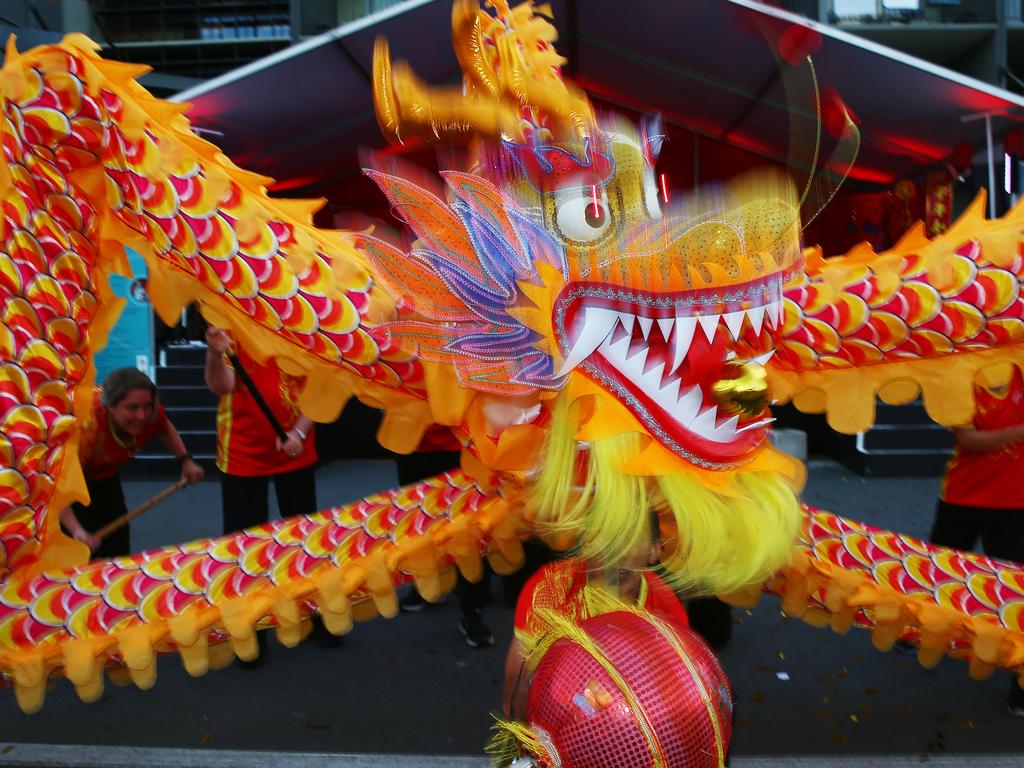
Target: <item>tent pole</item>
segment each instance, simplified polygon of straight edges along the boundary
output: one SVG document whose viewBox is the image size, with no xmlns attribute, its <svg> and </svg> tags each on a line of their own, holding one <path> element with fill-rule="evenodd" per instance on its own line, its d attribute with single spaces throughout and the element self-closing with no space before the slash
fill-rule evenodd
<svg viewBox="0 0 1024 768">
<path fill-rule="evenodd" d="M 961 116 L 961 122 L 966 123 L 977 120 L 984 119 L 985 123 L 987 150 L 989 219 L 996 219 L 995 166 L 994 141 L 993 142 L 992 117 L 1011 117 L 1011 113 L 1005 110 L 994 111 L 982 112 Z"/>
<path fill-rule="evenodd" d="M 985 118 L 987 149 L 988 171 L 988 185 L 989 219 L 996 219 L 996 212 L 995 201 L 996 197 L 995 190 L 995 164 L 991 118 L 991 114 L 986 114 Z"/>
</svg>

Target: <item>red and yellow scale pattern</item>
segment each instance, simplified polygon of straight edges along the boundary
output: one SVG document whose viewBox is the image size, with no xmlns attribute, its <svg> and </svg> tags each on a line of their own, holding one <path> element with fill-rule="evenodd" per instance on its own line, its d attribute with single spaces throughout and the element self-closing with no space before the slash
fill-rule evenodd
<svg viewBox="0 0 1024 768">
<path fill-rule="evenodd" d="M 336 402 L 368 386 L 385 406 L 387 389 L 421 401 L 419 361 L 374 340 L 363 321 L 370 310 L 373 283 L 342 236 L 311 228 L 309 202 L 271 201 L 263 191 L 264 180 L 241 171 L 190 132 L 174 106 L 153 99 L 130 78 L 135 69 L 96 58 L 86 40 L 74 38 L 21 56 L 9 46 L 2 76 L 3 100 L 0 238 L 0 569 L 0 674 L 14 682 L 24 709 L 40 707 L 47 678 L 55 669 L 65 672 L 87 699 L 103 685 L 96 666 L 112 656 L 122 659 L 140 684 L 147 684 L 147 659 L 175 624 L 176 643 L 193 671 L 204 667 L 208 637 L 231 637 L 235 654 L 248 655 L 254 626 L 270 619 L 294 641 L 301 611 L 321 610 L 342 631 L 350 599 L 369 593 L 377 610 L 393 610 L 393 583 L 400 568 L 416 576 L 422 592 L 440 593 L 439 573 L 454 557 L 468 574 L 479 573 L 479 553 L 504 534 L 507 562 L 517 560 L 518 538 L 504 521 L 508 507 L 491 486 L 486 494 L 462 476 L 452 476 L 309 518 L 217 541 L 175 547 L 130 559 L 67 570 L 85 554 L 58 531 L 57 512 L 82 493 L 75 414 L 88 410 L 93 373 L 89 361 L 119 310 L 107 286 L 110 273 L 126 271 L 123 244 L 135 245 L 150 259 L 152 294 L 171 314 L 190 298 L 211 302 L 250 347 L 293 360 L 314 379 L 330 376 Z"/>
<path fill-rule="evenodd" d="M 75 390 L 83 391 L 91 352 L 88 329 L 110 325 L 112 305 L 94 278 L 98 256 L 96 245 L 97 213 L 71 185 L 59 153 L 33 151 L 30 142 L 46 130 L 55 107 L 43 107 L 43 114 L 6 102 L 3 116 L 2 147 L 6 162 L 0 181 L 4 186 L 3 217 L 0 222 L 3 252 L 0 256 L 0 492 L 0 568 L 4 574 L 35 567 L 41 558 L 47 503 L 62 504 L 69 499 L 57 487 L 68 451 L 74 451 L 75 423 L 73 401 Z M 81 144 L 81 137 L 76 132 L 68 136 L 71 145 Z M 40 96 L 41 103 L 56 102 L 54 95 Z"/>
<path fill-rule="evenodd" d="M 315 206 L 306 201 L 271 201 L 258 184 L 268 181 L 240 171 L 184 127 L 149 129 L 160 123 L 147 109 L 174 124 L 178 107 L 151 98 L 129 76 L 138 69 L 100 60 L 86 43 L 72 37 L 66 44 L 38 49 L 26 58 L 9 48 L 4 72 L 6 99 L 3 105 L 3 252 L 0 256 L 0 299 L 2 303 L 0 405 L 0 568 L 13 569 L 36 565 L 46 528 L 44 515 L 67 452 L 73 449 L 73 400 L 86 378 L 93 344 L 104 337 L 115 307 L 106 288 L 109 273 L 126 270 L 121 243 L 134 243 L 165 266 L 153 269 L 152 290 L 158 300 L 171 293 L 177 305 L 163 308 L 172 313 L 191 297 L 214 302 L 232 326 L 241 321 L 274 340 L 255 347 L 291 356 L 307 367 L 313 359 L 332 372 L 348 371 L 357 385 L 332 387 L 334 406 L 362 385 L 400 390 L 418 397 L 422 374 L 418 362 L 383 341 L 378 343 L 363 324 L 370 305 L 372 282 L 338 234 L 321 232 L 304 223 Z M 73 488 L 51 500 L 55 510 L 68 500 Z M 331 245 L 344 272 L 325 251 Z"/>
<path fill-rule="evenodd" d="M 58 572 L 46 572 L 24 581 L 8 580 L 0 589 L 0 673 L 15 686 L 20 705 L 31 712 L 41 707 L 48 678 L 63 669 L 86 701 L 102 693 L 104 665 L 125 666 L 135 684 L 148 688 L 155 680 L 155 652 L 178 651 L 191 674 L 200 674 L 237 656 L 252 658 L 257 652 L 254 633 L 259 625 L 274 625 L 282 642 L 294 646 L 308 630 L 302 620 L 318 609 L 329 629 L 337 633 L 348 631 L 353 620 L 398 613 L 395 585 L 415 579 L 422 594 L 435 598 L 454 585 L 454 565 L 472 578 L 481 575 L 481 553 L 492 548 L 492 561 L 500 570 L 522 558 L 516 528 L 506 518 L 508 507 L 492 489 L 486 492 L 460 472 L 454 472 L 307 516 L 276 521 L 224 538 L 202 540 Z M 219 653 L 209 643 L 228 640 Z"/>
<path fill-rule="evenodd" d="M 900 638 L 914 642 L 922 665 L 932 668 L 947 654 L 969 659 L 971 676 L 984 679 L 997 667 L 1016 669 L 1024 683 L 1024 565 L 999 561 L 979 555 L 935 547 L 919 539 L 857 523 L 811 507 L 805 507 L 808 515 L 795 561 L 768 584 L 767 590 L 783 596 L 783 610 L 818 625 L 829 625 L 843 633 L 853 624 L 871 629 L 875 646 L 886 651 Z"/>
<path fill-rule="evenodd" d="M 886 286 L 874 270 L 865 265 L 848 277 L 840 297 L 831 300 L 818 282 L 805 273 L 797 283 L 786 286 L 787 311 L 782 333 L 784 342 L 779 351 L 780 357 L 801 368 L 822 366 L 839 367 L 871 364 L 888 358 L 924 358 L 950 353 L 958 349 L 988 348 L 1024 339 L 1024 300 L 1019 293 L 1024 260 L 1019 256 L 1005 268 L 996 267 L 982 257 L 980 245 L 971 241 L 957 250 L 950 261 L 949 281 L 941 290 L 930 281 L 921 255 L 908 254 L 899 280 Z"/>
<path fill-rule="evenodd" d="M 8 163 L 21 163 L 28 155 L 48 162 L 48 176 L 71 179 L 101 212 L 100 242 L 122 236 L 130 244 L 140 238 L 142 248 L 188 279 L 191 290 L 176 300 L 216 298 L 221 313 L 240 313 L 248 326 L 262 328 L 295 347 L 307 366 L 310 356 L 346 370 L 378 386 L 415 388 L 422 373 L 416 361 L 373 337 L 365 322 L 373 283 L 344 234 L 314 229 L 308 222 L 322 201 L 270 199 L 264 189 L 271 180 L 239 170 L 215 148 L 193 135 L 181 113 L 186 107 L 151 98 L 132 78 L 140 68 L 101 60 L 84 41 L 73 36 L 62 45 L 42 49 L 30 60 L 20 61 L 21 98 L 8 101 L 9 137 L 20 137 L 19 146 L 8 149 Z"/>
<path fill-rule="evenodd" d="M 934 285 L 922 255 L 913 253 L 906 255 L 898 280 L 886 282 L 876 269 L 864 264 L 847 276 L 841 296 L 834 298 L 810 274 L 802 273 L 799 280 L 785 287 L 786 310 L 779 356 L 798 368 L 865 366 L 886 359 L 932 357 L 963 349 L 984 349 L 1024 339 L 1024 300 L 1019 289 L 1024 263 L 1019 253 L 1006 267 L 998 267 L 983 257 L 980 244 L 973 240 L 956 249 L 950 258 L 946 278 L 940 288 Z"/>
<path fill-rule="evenodd" d="M 982 194 L 948 232 L 930 241 L 918 226 L 890 251 L 876 254 L 866 243 L 842 257 L 826 259 L 811 251 L 805 267 L 784 286 L 784 318 L 770 370 L 775 397 L 783 401 L 793 396 L 796 406 L 809 411 L 828 411 L 830 425 L 843 432 L 858 432 L 872 426 L 875 394 L 888 402 L 901 404 L 922 395 L 931 417 L 945 424 L 969 423 L 973 412 L 974 373 L 1004 363 L 1001 378 L 1009 377 L 1007 363 L 1024 363 L 1018 344 L 1024 340 L 1024 297 L 1020 296 L 1024 264 L 1020 234 L 1024 220 L 1024 205 L 997 220 L 985 221 L 982 211 L 986 200 Z"/>
</svg>

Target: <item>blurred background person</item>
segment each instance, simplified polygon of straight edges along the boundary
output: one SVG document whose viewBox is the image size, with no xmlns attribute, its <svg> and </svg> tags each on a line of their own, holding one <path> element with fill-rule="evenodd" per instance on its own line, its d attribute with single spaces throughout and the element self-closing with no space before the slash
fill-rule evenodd
<svg viewBox="0 0 1024 768">
<path fill-rule="evenodd" d="M 945 469 L 930 538 L 932 544 L 971 552 L 980 538 L 982 549 L 987 556 L 1024 564 L 1024 489 L 1019 481 L 1024 473 L 1024 379 L 1019 369 L 1014 368 L 1010 381 L 1001 387 L 975 387 L 976 413 L 972 424 L 952 429 L 956 443 L 954 452 Z M 1024 718 L 1024 691 L 1013 677 L 1007 705 L 1011 715 Z"/>
</svg>

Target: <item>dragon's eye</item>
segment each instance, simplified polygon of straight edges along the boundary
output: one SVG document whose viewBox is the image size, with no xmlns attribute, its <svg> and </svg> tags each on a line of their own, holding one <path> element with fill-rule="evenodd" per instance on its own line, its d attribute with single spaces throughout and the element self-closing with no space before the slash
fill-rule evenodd
<svg viewBox="0 0 1024 768">
<path fill-rule="evenodd" d="M 590 188 L 583 188 L 559 193 L 556 198 L 556 220 L 558 229 L 564 237 L 577 241 L 592 242 L 600 238 L 608 229 L 610 222 L 607 198 L 604 192 Z"/>
</svg>

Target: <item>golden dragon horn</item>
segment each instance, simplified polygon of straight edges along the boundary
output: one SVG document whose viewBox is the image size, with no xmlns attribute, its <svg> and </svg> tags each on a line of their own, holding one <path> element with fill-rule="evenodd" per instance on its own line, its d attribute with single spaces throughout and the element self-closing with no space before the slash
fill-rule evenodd
<svg viewBox="0 0 1024 768">
<path fill-rule="evenodd" d="M 594 113 L 585 93 L 563 80 L 558 67 L 566 61 L 554 49 L 555 30 L 547 20 L 535 14 L 531 3 L 525 3 L 510 11 L 503 3 L 496 6 L 497 18 L 482 10 L 474 0 L 461 0 L 453 6 L 452 29 L 455 53 L 464 77 L 464 87 L 435 88 L 422 82 L 405 61 L 391 62 L 388 45 L 382 37 L 377 40 L 374 51 L 373 72 L 374 101 L 380 126 L 387 139 L 400 144 L 414 137 L 430 142 L 477 137 L 521 141 L 528 130 L 542 127 L 556 138 L 579 137 L 593 133 Z"/>
</svg>

